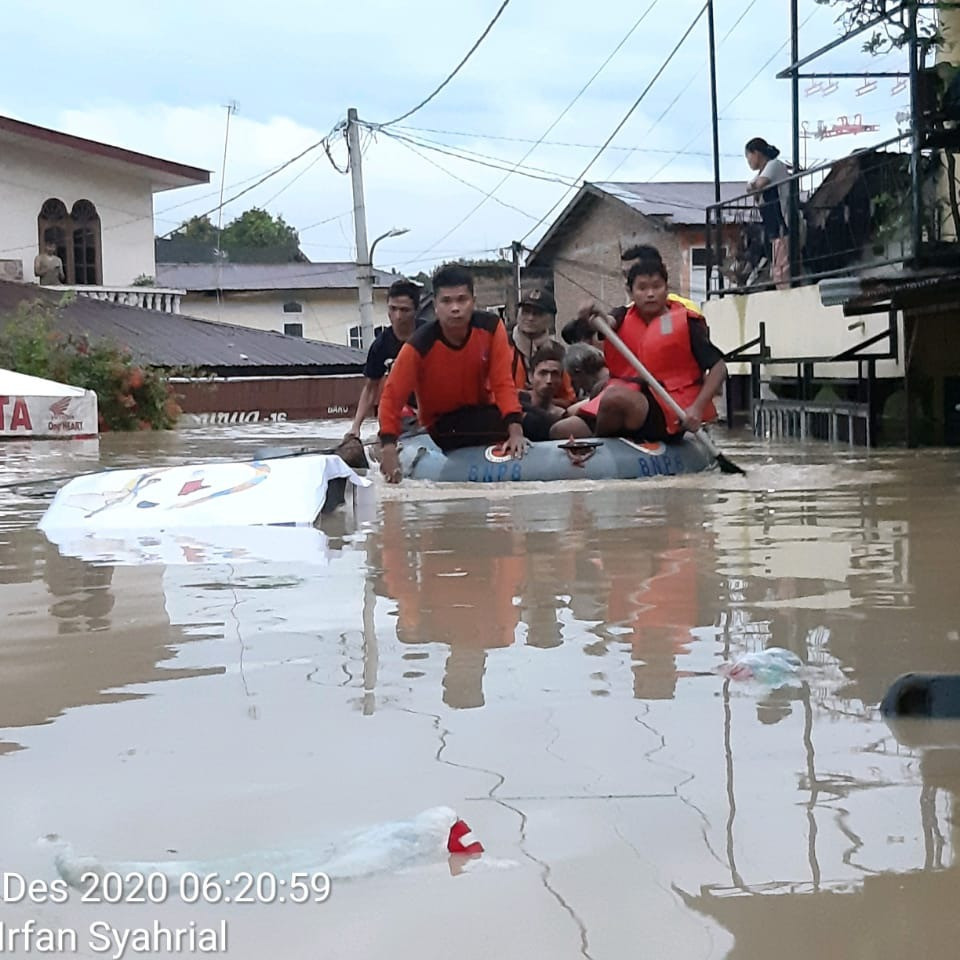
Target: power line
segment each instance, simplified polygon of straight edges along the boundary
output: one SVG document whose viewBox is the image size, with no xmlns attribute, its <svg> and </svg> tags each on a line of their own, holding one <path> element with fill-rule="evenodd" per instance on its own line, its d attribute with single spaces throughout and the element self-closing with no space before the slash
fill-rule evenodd
<svg viewBox="0 0 960 960">
<path fill-rule="evenodd" d="M 719 112 L 722 113 L 729 109 L 763 73 L 783 51 L 790 43 L 789 37 L 757 71 L 738 92 Z M 668 167 L 693 143 L 699 140 L 707 126 L 705 123 L 685 145 L 670 158 L 648 179 L 652 181 L 656 180 L 663 171 Z M 817 11 L 813 10 L 801 23 L 800 27 L 805 26 Z"/>
<path fill-rule="evenodd" d="M 250 192 L 299 160 L 304 156 L 326 143 L 329 139 L 329 135 L 309 146 L 265 175 L 249 186 L 209 210 L 197 216 L 202 218 L 218 212 L 224 207 Z M 157 238 L 164 239 L 170 236 L 176 230 L 171 230 Z"/>
<path fill-rule="evenodd" d="M 420 136 L 388 132 L 387 136 L 402 136 L 426 148 L 435 148 L 453 151 L 456 156 L 463 155 L 462 159 L 475 158 L 493 164 L 501 165 L 501 170 L 505 167 L 509 169 L 517 168 L 519 172 L 530 171 L 562 180 L 568 179 L 565 175 L 549 169 L 531 165 L 521 164 L 521 161 L 514 161 L 501 157 L 483 153 L 456 145 L 450 144 Z"/>
<path fill-rule="evenodd" d="M 429 142 L 402 136 L 388 131 L 384 131 L 385 135 L 396 141 L 410 145 L 415 145 L 427 150 L 431 150 L 448 156 L 492 169 L 502 171 L 510 168 L 502 165 L 507 162 L 498 159 L 447 148 Z M 546 182 L 568 185 L 572 182 L 562 175 L 551 171 L 539 171 L 535 168 L 525 168 L 517 171 L 522 175 L 529 178 Z"/>
<path fill-rule="evenodd" d="M 382 128 L 393 125 L 409 117 L 421 109 L 438 95 L 460 71 L 490 32 L 511 0 L 503 0 L 502 4 L 492 19 L 476 41 L 456 67 L 430 95 L 405 113 L 385 123 L 377 125 Z"/>
<path fill-rule="evenodd" d="M 345 211 L 346 212 L 320 220 L 298 230 L 298 233 L 301 234 L 311 229 L 343 218 L 352 214 L 352 210 Z"/>
<path fill-rule="evenodd" d="M 453 234 L 481 209 L 484 204 L 495 195 L 532 153 L 542 144 L 545 139 L 580 99 L 655 7 L 660 0 L 653 0 L 649 7 L 645 10 L 589 79 L 543 133 L 495 186 L 459 221 L 430 247 L 423 251 L 424 255 L 429 252 Z"/>
<path fill-rule="evenodd" d="M 214 190 L 203 194 L 198 195 L 170 206 L 158 211 L 154 215 L 154 219 L 162 219 L 163 215 L 172 211 L 208 198 L 209 197 L 218 196 L 220 190 Z M 250 176 L 234 182 L 228 185 L 228 189 L 232 189 L 239 186 L 246 184 L 277 168 L 273 167 L 260 171 Z"/>
<path fill-rule="evenodd" d="M 449 170 L 422 153 L 408 141 L 394 137 L 398 142 L 412 152 L 444 173 L 449 177 L 473 190 L 483 192 L 483 189 L 453 173 Z M 535 220 L 535 216 L 524 211 L 519 208 L 497 198 L 493 198 L 498 204 L 506 208 L 517 212 L 531 220 Z"/>
<path fill-rule="evenodd" d="M 669 113 L 698 77 L 698 73 L 692 72 L 687 82 L 645 133 L 644 138 L 648 137 Z M 747 6 L 735 22 L 719 41 L 721 47 L 745 18 L 759 0 L 751 0 Z M 629 150 L 616 166 L 608 173 L 608 179 L 612 179 L 615 174 L 635 152 L 635 148 Z M 713 156 L 709 152 L 706 156 Z"/>
<path fill-rule="evenodd" d="M 265 209 L 269 205 L 313 168 L 323 157 L 321 156 L 316 158 L 267 200 L 262 202 Z"/>
<path fill-rule="evenodd" d="M 639 105 L 667 67 L 707 10 L 707 4 L 705 3 L 656 73 L 598 151 L 574 181 L 576 183 L 582 180 L 599 157 L 627 122 Z M 572 188 L 568 188 L 558 200 L 520 240 L 524 240 L 548 219 L 567 196 Z"/>
<path fill-rule="evenodd" d="M 481 132 L 455 131 L 411 126 L 401 126 L 400 132 L 427 133 L 471 139 L 523 143 L 538 143 L 545 146 L 598 150 L 599 145 L 595 143 L 586 143 L 515 137 L 489 134 Z M 610 145 L 606 150 L 629 152 L 673 154 L 673 150 L 669 148 L 653 148 Z M 712 156 L 711 151 L 687 151 L 690 156 Z M 722 156 L 741 157 L 740 153 L 731 152 Z"/>
</svg>

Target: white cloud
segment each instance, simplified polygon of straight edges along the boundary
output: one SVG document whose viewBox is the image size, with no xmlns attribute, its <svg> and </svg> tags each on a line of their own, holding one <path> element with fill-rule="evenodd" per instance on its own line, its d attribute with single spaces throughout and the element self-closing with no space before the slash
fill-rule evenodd
<svg viewBox="0 0 960 960">
<path fill-rule="evenodd" d="M 282 17 L 263 18 L 263 10 L 217 1 L 202 5 L 172 0 L 152 23 L 148 47 L 129 41 L 136 10 L 115 0 L 103 1 L 117 16 L 99 15 L 95 26 L 63 9 L 61 23 L 78 47 L 93 45 L 107 53 L 88 70 L 84 83 L 45 91 L 29 85 L 2 83 L 9 113 L 36 122 L 215 171 L 212 186 L 158 195 L 158 233 L 216 204 L 227 98 L 241 101 L 231 127 L 226 179 L 228 188 L 276 166 L 325 135 L 352 102 L 363 116 L 382 121 L 417 102 L 458 61 L 496 7 L 483 0 L 466 0 L 452 16 L 447 0 L 422 0 L 414 20 L 403 5 L 361 0 L 345 6 L 289 0 Z M 592 0 L 589 17 L 571 3 L 555 3 L 548 18 L 534 5 L 513 3 L 458 78 L 408 123 L 420 127 L 530 139 L 540 137 L 643 10 L 606 0 Z M 503 177 L 503 172 L 429 152 L 430 160 L 472 186 L 466 186 L 383 134 L 369 143 L 364 159 L 370 237 L 396 225 L 412 231 L 377 247 L 378 265 L 406 266 L 451 229 Z M 708 179 L 711 173 L 705 31 L 702 22 L 607 153 L 591 168 L 588 179 L 605 180 L 624 158 L 623 146 L 639 147 L 616 171 L 617 180 Z M 550 134 L 547 140 L 597 145 L 608 136 L 700 6 L 700 0 L 662 0 L 579 102 Z M 226 209 L 227 218 L 259 203 L 301 228 L 351 210 L 350 183 L 317 151 Z M 786 51 L 731 106 L 721 127 L 724 178 L 747 179 L 740 152 L 746 139 L 761 134 L 789 153 L 789 84 L 773 77 L 787 62 Z M 733 97 L 788 36 L 783 4 L 757 3 L 719 52 L 721 106 Z M 863 99 L 854 96 L 855 80 L 827 99 L 802 97 L 801 105 L 812 126 L 845 113 L 884 123 L 879 133 L 858 140 L 808 141 L 811 159 L 844 153 L 894 131 L 892 118 L 900 102 L 883 88 Z M 489 201 L 425 258 L 425 263 L 505 246 L 528 230 L 532 219 Z M 303 232 L 304 248 L 313 259 L 347 259 L 352 256 L 353 220 L 349 215 Z M 514 175 L 495 196 L 539 218 L 558 198 L 564 187 Z M 45 29 L 26 0 L 8 0 L 7 25 L 11 35 L 6 68 L 13 71 L 31 40 L 40 42 Z M 594 153 L 592 149 L 544 144 L 525 162 L 572 178 Z M 420 133 L 424 136 L 515 163 L 530 143 Z M 814 14 L 802 33 L 805 51 L 835 36 L 831 10 L 804 1 L 800 15 Z M 854 69 L 867 63 L 853 43 L 824 61 L 821 69 Z M 723 37 L 748 3 L 718 5 L 718 34 Z M 657 118 L 692 76 L 690 87 L 661 121 Z M 689 153 L 674 158 L 661 151 L 682 149 L 690 140 Z M 342 163 L 345 148 L 338 142 L 334 153 Z M 216 44 L 187 42 L 216 36 Z"/>
</svg>

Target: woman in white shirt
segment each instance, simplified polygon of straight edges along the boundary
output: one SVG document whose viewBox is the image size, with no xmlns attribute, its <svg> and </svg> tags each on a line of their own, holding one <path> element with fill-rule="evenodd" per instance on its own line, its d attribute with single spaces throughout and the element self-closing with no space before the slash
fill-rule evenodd
<svg viewBox="0 0 960 960">
<path fill-rule="evenodd" d="M 789 170 L 779 158 L 780 150 L 759 137 L 749 140 L 744 149 L 749 167 L 757 173 L 748 186 L 748 191 L 756 195 L 772 262 L 771 276 L 779 288 L 789 284 L 788 216 L 789 192 Z"/>
</svg>

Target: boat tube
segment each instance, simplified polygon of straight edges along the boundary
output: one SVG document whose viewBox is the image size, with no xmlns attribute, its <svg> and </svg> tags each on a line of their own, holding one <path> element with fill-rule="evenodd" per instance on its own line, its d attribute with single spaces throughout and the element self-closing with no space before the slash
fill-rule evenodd
<svg viewBox="0 0 960 960">
<path fill-rule="evenodd" d="M 689 437 L 670 443 L 640 443 L 622 438 L 605 438 L 533 442 L 522 459 L 514 459 L 503 452 L 501 446 L 470 447 L 444 452 L 426 435 L 399 438 L 399 462 L 405 478 L 457 483 L 477 483 L 593 479 L 641 479 L 676 476 L 704 471 L 715 462 L 699 443 Z"/>
</svg>

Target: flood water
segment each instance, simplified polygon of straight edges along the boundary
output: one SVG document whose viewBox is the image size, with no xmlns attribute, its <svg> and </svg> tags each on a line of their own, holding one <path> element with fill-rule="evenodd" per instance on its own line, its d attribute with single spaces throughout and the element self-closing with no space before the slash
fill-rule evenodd
<svg viewBox="0 0 960 960">
<path fill-rule="evenodd" d="M 960 936 L 956 809 L 960 788 L 960 733 L 948 726 L 891 731 L 876 708 L 890 681 L 905 671 L 960 671 L 960 604 L 956 560 L 960 531 L 960 454 L 775 446 L 739 439 L 727 453 L 750 470 L 746 479 L 713 473 L 667 481 L 449 488 L 413 483 L 389 490 L 379 483 L 316 531 L 279 531 L 227 556 L 202 543 L 178 541 L 167 563 L 137 563 L 136 551 L 118 542 L 115 563 L 62 556 L 35 527 L 49 501 L 0 490 L 0 871 L 49 882 L 57 877 L 49 834 L 102 861 L 216 861 L 225 856 L 267 871 L 271 853 L 323 849 L 351 832 L 449 805 L 468 823 L 487 851 L 475 861 L 447 855 L 338 882 L 326 903 L 228 903 L 89 904 L 74 889 L 66 903 L 5 902 L 0 922 L 81 931 L 76 956 L 114 956 L 84 942 L 91 922 L 125 927 L 227 924 L 230 958 L 302 958 L 678 958 L 694 960 L 948 955 Z M 2 481 L 110 467 L 249 456 L 263 444 L 312 442 L 344 425 L 302 424 L 260 432 L 239 428 L 103 438 L 98 447 L 16 443 L 0 447 Z M 789 648 L 805 663 L 781 685 L 727 679 L 718 667 L 769 646 Z"/>
</svg>

